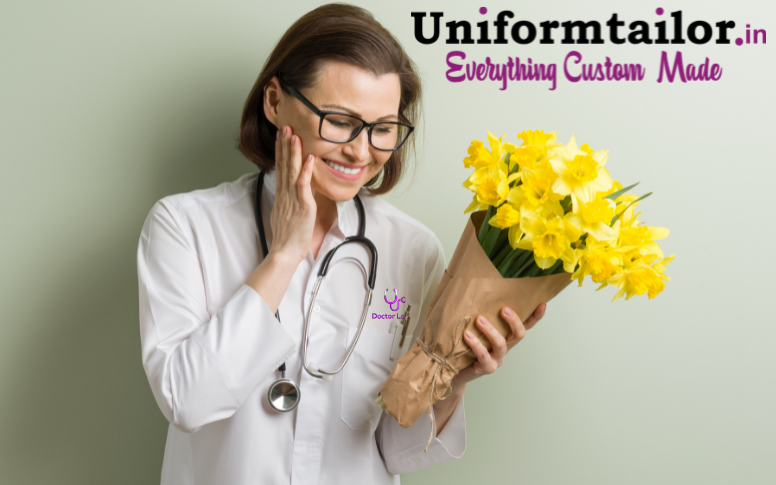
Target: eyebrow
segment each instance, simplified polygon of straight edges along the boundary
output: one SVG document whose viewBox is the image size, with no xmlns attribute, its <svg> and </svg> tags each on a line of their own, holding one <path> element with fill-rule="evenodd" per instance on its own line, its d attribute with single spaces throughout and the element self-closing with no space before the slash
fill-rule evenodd
<svg viewBox="0 0 776 485">
<path fill-rule="evenodd" d="M 358 113 L 348 108 L 342 106 L 336 105 L 326 105 L 319 108 L 323 110 L 330 109 L 338 109 L 347 112 L 347 113 L 357 117 L 362 118 L 361 114 Z M 381 117 L 376 120 L 377 121 L 390 120 L 388 119 L 399 121 L 399 116 L 392 114 Z"/>
</svg>

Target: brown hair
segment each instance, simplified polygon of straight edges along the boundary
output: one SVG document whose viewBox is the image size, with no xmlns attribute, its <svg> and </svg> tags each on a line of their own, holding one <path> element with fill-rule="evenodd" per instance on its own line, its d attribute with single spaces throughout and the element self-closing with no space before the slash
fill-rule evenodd
<svg viewBox="0 0 776 485">
<path fill-rule="evenodd" d="M 271 169 L 274 165 L 275 155 L 274 147 L 277 128 L 266 118 L 263 106 L 264 88 L 274 75 L 279 75 L 292 86 L 300 90 L 314 85 L 316 78 L 325 61 L 343 61 L 366 70 L 377 76 L 392 73 L 398 74 L 401 88 L 400 113 L 417 126 L 421 113 L 421 82 L 416 67 L 396 38 L 365 9 L 347 4 L 333 3 L 316 8 L 302 16 L 286 31 L 267 59 L 245 103 L 240 126 L 238 147 L 245 156 L 263 170 Z M 364 185 L 373 194 L 384 194 L 393 188 L 401 178 L 409 152 L 416 150 L 412 135 L 403 146 L 392 153 L 381 172 Z"/>
</svg>

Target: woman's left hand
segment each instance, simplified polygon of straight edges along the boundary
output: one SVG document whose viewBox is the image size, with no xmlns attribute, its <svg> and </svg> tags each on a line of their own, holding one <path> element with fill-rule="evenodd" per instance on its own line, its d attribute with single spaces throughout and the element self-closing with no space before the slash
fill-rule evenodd
<svg viewBox="0 0 776 485">
<path fill-rule="evenodd" d="M 507 307 L 502 307 L 501 314 L 508 323 L 512 331 L 505 339 L 482 315 L 478 316 L 476 323 L 478 327 L 491 342 L 492 350 L 490 351 L 470 332 L 464 333 L 464 341 L 470 346 L 477 357 L 477 361 L 459 372 L 453 379 L 451 383 L 451 392 L 446 399 L 438 401 L 434 404 L 434 411 L 437 427 L 437 435 L 441 432 L 452 414 L 458 402 L 464 394 L 466 383 L 484 375 L 491 374 L 504 363 L 505 354 L 524 338 L 527 330 L 536 325 L 544 316 L 546 309 L 546 304 L 542 303 L 534 312 L 524 324 L 514 311 Z"/>
<path fill-rule="evenodd" d="M 492 349 L 490 352 L 472 333 L 467 331 L 464 336 L 464 340 L 472 349 L 477 358 L 475 362 L 460 372 L 453 381 L 453 392 L 457 392 L 456 385 L 460 386 L 484 375 L 491 374 L 504 363 L 504 356 L 525 337 L 526 331 L 536 325 L 544 316 L 546 309 L 546 304 L 541 304 L 528 319 L 524 324 L 514 311 L 507 307 L 502 308 L 501 314 L 511 328 L 511 333 L 505 339 L 481 314 L 476 321 L 476 325 L 490 341 Z"/>
<path fill-rule="evenodd" d="M 445 399 L 438 401 L 434 404 L 434 415 L 436 419 L 437 435 L 441 433 L 466 389 L 466 383 L 484 375 L 494 373 L 504 362 L 504 356 L 525 337 L 525 332 L 538 323 L 544 316 L 547 305 L 542 302 L 524 324 L 511 308 L 505 307 L 501 308 L 501 314 L 507 322 L 512 330 L 510 334 L 505 338 L 481 315 L 477 317 L 476 325 L 490 341 L 492 348 L 490 352 L 471 332 L 466 332 L 463 338 L 477 357 L 477 361 L 457 374 L 451 383 L 451 392 Z"/>
</svg>

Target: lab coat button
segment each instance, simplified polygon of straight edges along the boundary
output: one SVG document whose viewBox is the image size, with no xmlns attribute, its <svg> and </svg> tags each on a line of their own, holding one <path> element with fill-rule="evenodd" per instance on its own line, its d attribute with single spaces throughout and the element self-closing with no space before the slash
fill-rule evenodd
<svg viewBox="0 0 776 485">
<path fill-rule="evenodd" d="M 314 311 L 315 313 L 319 313 L 320 311 L 320 307 L 317 305 L 314 306 Z"/>
</svg>

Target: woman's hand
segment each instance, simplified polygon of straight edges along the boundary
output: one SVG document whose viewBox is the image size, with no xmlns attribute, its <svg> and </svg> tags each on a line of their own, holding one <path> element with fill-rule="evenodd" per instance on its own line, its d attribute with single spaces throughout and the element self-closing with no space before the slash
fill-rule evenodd
<svg viewBox="0 0 776 485">
<path fill-rule="evenodd" d="M 446 399 L 438 401 L 433 405 L 437 428 L 437 435 L 439 435 L 452 414 L 459 400 L 464 394 L 466 383 L 484 375 L 491 374 L 503 364 L 506 353 L 524 338 L 527 330 L 536 325 L 544 316 L 546 309 L 546 304 L 542 303 L 524 324 L 515 312 L 507 307 L 503 307 L 501 313 L 511 328 L 511 333 L 505 339 L 483 316 L 478 316 L 476 324 L 491 342 L 492 350 L 490 351 L 470 332 L 464 333 L 464 341 L 470 346 L 477 357 L 477 361 L 459 372 L 453 379 L 451 385 L 451 393 Z"/>
<path fill-rule="evenodd" d="M 279 129 L 275 147 L 275 168 L 276 184 L 275 199 L 271 215 L 272 245 L 270 253 L 286 255 L 292 261 L 297 263 L 306 257 L 313 234 L 317 209 L 310 183 L 314 165 L 314 158 L 311 154 L 302 162 L 302 153 L 301 138 L 293 134 L 291 127 L 285 126 Z"/>
<path fill-rule="evenodd" d="M 492 349 L 490 352 L 472 333 L 467 331 L 464 336 L 464 340 L 471 347 L 478 360 L 455 376 L 459 379 L 459 385 L 475 379 L 483 375 L 491 374 L 503 364 L 505 355 L 526 336 L 526 331 L 536 325 L 544 316 L 546 309 L 546 304 L 542 303 L 534 312 L 524 324 L 514 311 L 507 307 L 502 308 L 501 314 L 511 328 L 511 333 L 505 339 L 482 315 L 477 318 L 476 325 L 491 342 Z"/>
</svg>

